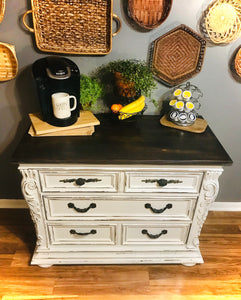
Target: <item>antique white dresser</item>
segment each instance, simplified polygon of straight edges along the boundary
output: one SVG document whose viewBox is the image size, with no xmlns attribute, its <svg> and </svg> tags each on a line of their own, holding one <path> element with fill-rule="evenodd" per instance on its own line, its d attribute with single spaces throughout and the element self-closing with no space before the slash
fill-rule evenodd
<svg viewBox="0 0 241 300">
<path fill-rule="evenodd" d="M 101 125 L 97 127 L 93 136 L 83 137 L 49 137 L 35 138 L 25 135 L 13 155 L 13 161 L 19 164 L 19 169 L 22 175 L 22 192 L 28 204 L 36 230 L 37 241 L 31 264 L 46 267 L 56 264 L 183 264 L 189 266 L 204 262 L 199 248 L 199 237 L 211 203 L 215 200 L 219 189 L 218 179 L 223 170 L 223 166 L 233 163 L 209 127 L 203 134 L 195 134 L 161 126 L 158 116 L 143 116 L 131 123 L 120 123 L 113 121 L 109 115 L 99 115 Z"/>
</svg>

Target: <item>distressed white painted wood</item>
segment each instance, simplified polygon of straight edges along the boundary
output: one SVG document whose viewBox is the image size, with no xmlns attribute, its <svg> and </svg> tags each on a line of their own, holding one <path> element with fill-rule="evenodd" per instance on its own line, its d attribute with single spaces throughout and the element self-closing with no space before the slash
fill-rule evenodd
<svg viewBox="0 0 241 300">
<path fill-rule="evenodd" d="M 202 166 L 193 166 L 111 165 L 69 165 L 53 164 L 43 165 L 21 164 L 19 168 L 22 175 L 22 190 L 29 207 L 36 228 L 37 242 L 31 264 L 45 267 L 55 264 L 104 264 L 159 263 L 192 265 L 203 262 L 199 247 L 199 236 L 207 215 L 209 207 L 216 197 L 219 189 L 218 179 L 223 171 L 222 167 Z M 87 181 L 81 187 L 75 182 L 76 178 L 83 178 Z M 171 181 L 162 187 L 155 181 L 160 179 Z"/>
</svg>

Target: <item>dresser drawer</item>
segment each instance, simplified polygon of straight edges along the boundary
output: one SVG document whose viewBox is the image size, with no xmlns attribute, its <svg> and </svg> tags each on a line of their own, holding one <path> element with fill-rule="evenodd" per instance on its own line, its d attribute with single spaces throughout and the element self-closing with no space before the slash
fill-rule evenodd
<svg viewBox="0 0 241 300">
<path fill-rule="evenodd" d="M 186 243 L 187 238 L 190 224 L 180 224 L 174 223 L 170 224 L 170 222 L 166 224 L 151 224 L 153 225 L 147 224 L 123 224 L 123 244 L 127 245 L 136 244 L 154 245 L 159 244 L 173 244 L 182 245 Z"/>
<path fill-rule="evenodd" d="M 151 172 L 125 172 L 126 177 L 126 181 L 125 190 L 127 192 L 152 192 L 150 193 L 174 192 L 198 193 L 201 185 L 203 174 L 202 172 L 196 172 L 192 173 L 186 172 Z"/>
<path fill-rule="evenodd" d="M 50 240 L 52 245 L 63 244 L 85 244 L 85 245 L 89 244 L 93 245 L 98 244 L 114 245 L 116 242 L 116 225 L 98 225 L 93 224 L 85 225 L 87 224 L 80 225 L 76 225 L 49 225 L 48 227 L 50 236 Z"/>
<path fill-rule="evenodd" d="M 149 200 L 148 197 L 143 197 L 133 198 L 133 200 L 128 200 L 124 197 L 95 197 L 91 196 L 73 197 L 61 197 L 45 196 L 43 197 L 48 220 L 81 219 L 88 217 L 99 217 L 103 218 L 118 217 L 132 218 L 135 217 L 146 217 L 172 219 L 180 219 L 191 220 L 196 199 L 197 198 L 186 195 L 186 197 L 177 196 L 175 197 L 153 197 Z"/>
<path fill-rule="evenodd" d="M 81 171 L 72 169 L 67 171 L 63 170 L 39 171 L 42 190 L 44 192 L 68 191 L 73 192 L 117 192 L 118 190 L 119 172 L 112 172 L 92 171 Z"/>
</svg>

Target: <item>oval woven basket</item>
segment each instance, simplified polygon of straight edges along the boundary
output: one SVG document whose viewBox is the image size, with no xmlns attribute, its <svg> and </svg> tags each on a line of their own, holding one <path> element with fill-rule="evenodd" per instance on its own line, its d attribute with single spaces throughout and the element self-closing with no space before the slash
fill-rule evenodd
<svg viewBox="0 0 241 300">
<path fill-rule="evenodd" d="M 207 33 L 209 37 L 212 42 L 217 44 L 222 43 L 229 43 L 235 40 L 241 36 L 241 0 L 216 0 L 209 8 L 205 20 L 205 25 Z"/>
<path fill-rule="evenodd" d="M 172 0 L 129 0 L 128 3 L 128 7 L 131 18 L 141 27 L 150 30 L 155 28 L 159 26 L 165 21 L 169 14 L 172 6 Z"/>
<path fill-rule="evenodd" d="M 17 74 L 18 70 L 18 63 L 14 46 L 9 44 L 0 42 L 0 81 L 5 81 L 13 79 Z"/>
<path fill-rule="evenodd" d="M 241 47 L 240 47 L 235 57 L 234 64 L 235 70 L 239 77 L 241 77 Z"/>
<path fill-rule="evenodd" d="M 0 0 L 0 24 L 2 21 L 4 16 L 5 10 L 5 0 Z"/>
</svg>

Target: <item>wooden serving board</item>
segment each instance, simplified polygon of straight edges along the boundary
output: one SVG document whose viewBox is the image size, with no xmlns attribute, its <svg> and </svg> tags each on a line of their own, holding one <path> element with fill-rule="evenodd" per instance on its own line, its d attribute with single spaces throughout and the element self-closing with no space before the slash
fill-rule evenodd
<svg viewBox="0 0 241 300">
<path fill-rule="evenodd" d="M 177 125 L 172 122 L 168 120 L 167 115 L 165 115 L 160 119 L 160 123 L 165 126 L 181 130 L 186 131 L 192 132 L 195 133 L 201 133 L 205 131 L 208 125 L 206 120 L 199 118 L 197 118 L 193 125 L 187 126 L 183 126 Z"/>
<path fill-rule="evenodd" d="M 66 130 L 54 132 L 38 135 L 36 133 L 32 125 L 31 125 L 29 130 L 28 132 L 31 136 L 36 137 L 54 136 L 83 136 L 92 135 L 94 132 L 95 131 L 94 126 L 91 126 L 80 128 L 68 130 Z"/>
<path fill-rule="evenodd" d="M 57 135 L 73 135 L 73 130 L 84 128 L 92 126 L 93 127 L 100 124 L 99 120 L 94 116 L 92 112 L 88 111 L 81 111 L 78 119 L 76 123 L 70 126 L 64 127 L 59 127 L 53 126 L 43 121 L 40 113 L 37 113 L 29 114 L 30 120 L 31 118 L 32 126 L 36 136 L 42 135 L 51 134 L 55 133 L 56 136 L 58 131 L 60 133 Z M 77 135 L 78 135 L 76 131 L 75 133 Z"/>
</svg>

